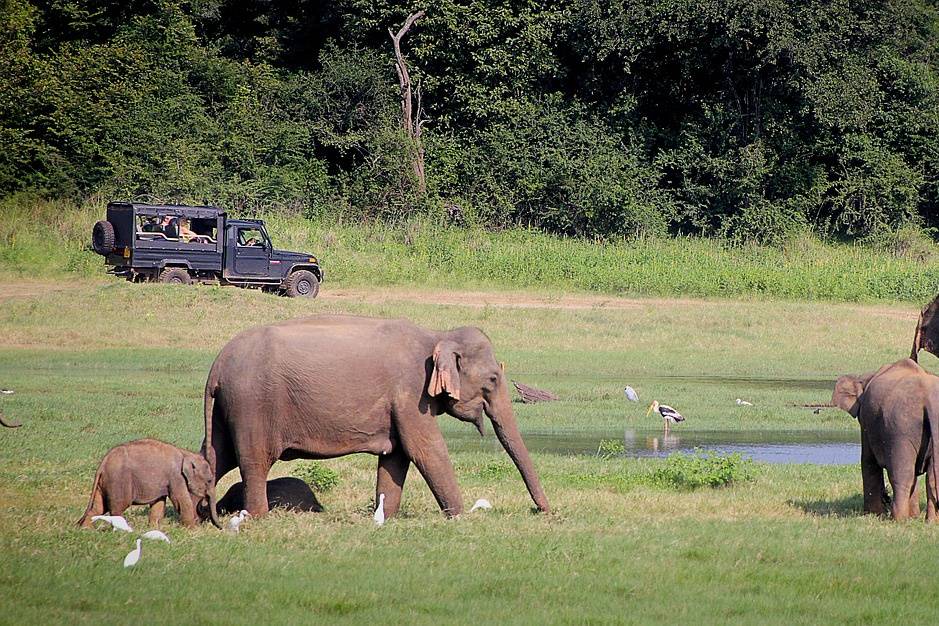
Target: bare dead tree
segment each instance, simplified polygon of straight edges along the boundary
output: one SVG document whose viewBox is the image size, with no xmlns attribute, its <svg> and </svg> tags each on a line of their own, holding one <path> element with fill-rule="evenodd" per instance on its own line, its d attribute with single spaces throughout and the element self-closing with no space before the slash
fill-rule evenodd
<svg viewBox="0 0 939 626">
<path fill-rule="evenodd" d="M 399 80 L 401 100 L 403 128 L 414 145 L 414 153 L 412 157 L 413 171 L 418 183 L 421 194 L 426 193 L 426 182 L 424 168 L 424 151 L 421 140 L 421 133 L 424 122 L 421 100 L 421 92 L 419 83 L 413 90 L 410 76 L 401 50 L 400 43 L 403 37 L 418 19 L 424 16 L 426 12 L 422 10 L 408 16 L 400 30 L 396 34 L 390 27 L 388 30 L 393 42 L 396 59 L 396 68 Z"/>
</svg>

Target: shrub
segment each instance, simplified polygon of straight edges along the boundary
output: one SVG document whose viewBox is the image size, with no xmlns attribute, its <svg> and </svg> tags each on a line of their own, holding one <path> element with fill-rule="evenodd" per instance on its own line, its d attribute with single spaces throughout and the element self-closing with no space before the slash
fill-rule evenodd
<svg viewBox="0 0 939 626">
<path fill-rule="evenodd" d="M 297 477 L 310 484 L 314 490 L 321 493 L 326 492 L 334 488 L 339 484 L 340 480 L 338 473 L 330 468 L 319 463 L 311 462 L 299 462 L 293 471 L 293 476 Z"/>
<path fill-rule="evenodd" d="M 736 453 L 724 456 L 713 452 L 697 453 L 687 455 L 679 453 L 668 456 L 663 467 L 653 472 L 653 482 L 672 487 L 695 489 L 702 487 L 720 487 L 751 480 L 753 473 L 753 461 Z"/>
</svg>

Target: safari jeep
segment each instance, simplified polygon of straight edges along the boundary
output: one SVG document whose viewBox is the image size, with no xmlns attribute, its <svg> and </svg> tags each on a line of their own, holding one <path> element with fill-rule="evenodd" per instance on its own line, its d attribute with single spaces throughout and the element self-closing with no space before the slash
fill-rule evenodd
<svg viewBox="0 0 939 626">
<path fill-rule="evenodd" d="M 150 281 L 187 284 L 195 281 L 207 283 L 257 288 L 294 297 L 316 297 L 324 275 L 318 261 L 312 254 L 275 250 L 262 220 L 229 219 L 224 211 L 214 207 L 202 206 L 161 205 L 113 202 L 107 206 L 107 219 L 95 223 L 92 234 L 92 246 L 111 268 L 109 272 L 135 282 Z"/>
</svg>

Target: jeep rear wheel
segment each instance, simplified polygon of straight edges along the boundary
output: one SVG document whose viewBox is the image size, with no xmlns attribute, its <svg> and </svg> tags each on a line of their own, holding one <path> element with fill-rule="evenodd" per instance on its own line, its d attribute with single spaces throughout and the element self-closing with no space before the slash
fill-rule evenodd
<svg viewBox="0 0 939 626">
<path fill-rule="evenodd" d="M 177 267 L 168 267 L 161 272 L 158 279 L 160 283 L 175 284 L 185 284 L 187 285 L 191 283 L 191 277 L 186 269 Z"/>
<path fill-rule="evenodd" d="M 93 228 L 92 237 L 92 247 L 96 253 L 103 255 L 107 255 L 114 251 L 115 241 L 115 234 L 113 225 L 108 221 L 103 220 L 95 223 Z"/>
<path fill-rule="evenodd" d="M 299 270 L 292 273 L 287 279 L 285 285 L 285 292 L 288 297 L 304 297 L 315 298 L 319 290 L 319 281 L 312 272 L 305 270 Z"/>
</svg>

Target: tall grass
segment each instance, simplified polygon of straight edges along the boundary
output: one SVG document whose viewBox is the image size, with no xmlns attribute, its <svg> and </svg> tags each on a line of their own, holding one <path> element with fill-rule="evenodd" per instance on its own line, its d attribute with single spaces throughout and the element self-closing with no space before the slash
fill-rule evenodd
<svg viewBox="0 0 939 626">
<path fill-rule="evenodd" d="M 374 285 L 404 285 L 482 289 L 562 290 L 648 296 L 751 297 L 846 301 L 924 301 L 934 296 L 939 282 L 939 249 L 932 242 L 907 255 L 901 245 L 886 249 L 869 245 L 828 243 L 806 234 L 779 247 L 733 246 L 718 240 L 686 237 L 626 239 L 600 242 L 556 237 L 532 230 L 513 229 L 496 232 L 443 226 L 425 220 L 395 227 L 380 223 L 349 223 L 332 220 L 311 221 L 298 216 L 263 215 L 277 247 L 314 253 L 321 259 L 330 284 L 349 286 Z M 77 204 L 13 197 L 0 201 L 0 269 L 17 274 L 52 275 L 74 272 L 86 275 L 103 274 L 102 260 L 87 248 L 92 224 L 104 216 L 104 200 Z"/>
</svg>

